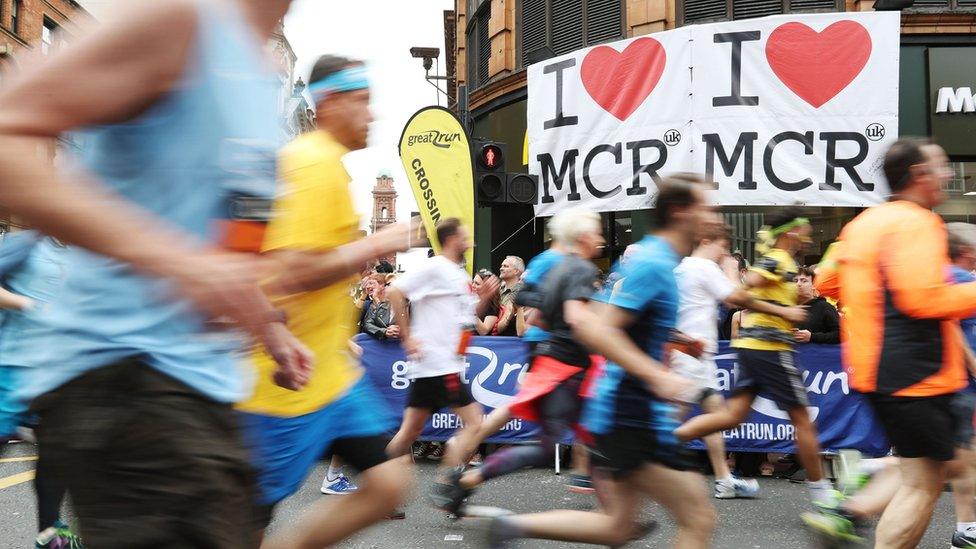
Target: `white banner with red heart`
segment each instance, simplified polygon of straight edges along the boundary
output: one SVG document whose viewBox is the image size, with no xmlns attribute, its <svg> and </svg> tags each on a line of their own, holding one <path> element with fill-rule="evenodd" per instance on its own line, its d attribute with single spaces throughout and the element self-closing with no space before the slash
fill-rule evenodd
<svg viewBox="0 0 976 549">
<path fill-rule="evenodd" d="M 687 171 L 711 174 L 717 188 L 711 196 L 720 205 L 759 205 L 868 206 L 883 201 L 889 192 L 880 168 L 884 152 L 898 134 L 899 14 L 895 13 L 833 13 L 810 15 L 791 15 L 687 27 L 589 48 L 534 64 L 528 68 L 528 129 L 530 173 L 540 176 L 538 215 L 547 216 L 574 205 L 585 205 L 599 212 L 652 208 L 656 194 L 656 181 L 667 174 Z"/>
</svg>

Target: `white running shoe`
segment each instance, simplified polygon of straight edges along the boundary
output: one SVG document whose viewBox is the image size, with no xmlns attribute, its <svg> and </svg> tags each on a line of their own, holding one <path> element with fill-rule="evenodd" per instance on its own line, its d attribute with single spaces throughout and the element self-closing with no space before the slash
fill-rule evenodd
<svg viewBox="0 0 976 549">
<path fill-rule="evenodd" d="M 754 479 L 742 479 L 732 476 L 730 480 L 715 481 L 714 497 L 719 499 L 751 498 L 756 496 L 759 491 L 759 483 Z"/>
<path fill-rule="evenodd" d="M 328 478 L 324 479 L 323 483 L 320 490 L 323 494 L 332 495 L 347 495 L 358 490 L 358 487 L 343 475 L 342 475 L 333 481 L 328 480 Z"/>
</svg>

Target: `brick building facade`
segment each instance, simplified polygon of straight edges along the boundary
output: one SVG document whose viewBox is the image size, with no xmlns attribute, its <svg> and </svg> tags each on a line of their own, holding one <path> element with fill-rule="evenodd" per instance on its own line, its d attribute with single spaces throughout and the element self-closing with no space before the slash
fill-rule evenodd
<svg viewBox="0 0 976 549">
<path fill-rule="evenodd" d="M 373 233 L 385 226 L 392 224 L 396 222 L 396 203 L 397 193 L 395 189 L 394 182 L 389 171 L 384 170 L 379 173 L 376 179 L 376 184 L 372 190 L 373 202 L 373 213 L 370 225 L 371 231 Z M 396 254 L 391 254 L 391 256 L 380 258 L 396 266 Z"/>
<path fill-rule="evenodd" d="M 73 0 L 0 0 L 0 50 L 5 58 L 14 59 L 23 52 L 37 49 L 44 54 L 49 48 L 56 49 L 64 43 L 71 41 L 71 37 L 76 31 L 78 24 L 88 21 L 91 16 L 79 3 Z"/>
</svg>

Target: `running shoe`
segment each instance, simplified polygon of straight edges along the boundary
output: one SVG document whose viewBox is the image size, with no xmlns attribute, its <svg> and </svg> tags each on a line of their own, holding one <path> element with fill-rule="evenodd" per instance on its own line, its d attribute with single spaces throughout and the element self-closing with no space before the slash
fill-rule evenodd
<svg viewBox="0 0 976 549">
<path fill-rule="evenodd" d="M 862 472 L 860 463 L 862 455 L 858 450 L 846 449 L 838 452 L 838 458 L 835 463 L 837 471 L 837 485 L 838 489 L 844 496 L 849 497 L 864 487 L 870 481 L 870 476 Z"/>
<path fill-rule="evenodd" d="M 568 490 L 575 493 L 590 494 L 595 492 L 590 476 L 575 473 L 571 473 L 568 478 L 567 487 Z"/>
<path fill-rule="evenodd" d="M 955 549 L 976 549 L 976 537 L 972 536 L 969 531 L 965 532 L 961 532 L 955 531 L 951 540 L 950 548 Z"/>
<path fill-rule="evenodd" d="M 435 443 L 434 447 L 426 456 L 427 460 L 439 461 L 442 459 L 446 450 L 446 443 Z"/>
<path fill-rule="evenodd" d="M 448 479 L 448 483 L 435 482 L 432 486 L 428 496 L 429 500 L 434 507 L 446 511 L 451 514 L 459 517 L 462 515 L 461 510 L 465 500 L 473 491 L 466 489 L 461 486 L 460 481 L 462 473 L 459 469 L 451 472 Z"/>
<path fill-rule="evenodd" d="M 35 540 L 35 548 L 48 549 L 85 549 L 80 537 L 73 533 L 68 526 L 59 520 L 51 527 L 40 533 Z"/>
<path fill-rule="evenodd" d="M 405 510 L 399 507 L 394 509 L 391 513 L 387 515 L 386 520 L 402 520 L 406 518 Z"/>
<path fill-rule="evenodd" d="M 357 486 L 343 475 L 341 475 L 332 482 L 328 478 L 324 479 L 323 483 L 321 487 L 321 493 L 329 495 L 347 495 L 358 490 L 358 486 Z"/>
<path fill-rule="evenodd" d="M 433 443 L 427 442 L 417 442 L 414 447 L 413 454 L 414 458 L 418 459 L 426 457 L 432 452 L 434 451 L 435 447 Z"/>
<path fill-rule="evenodd" d="M 805 525 L 817 533 L 830 539 L 856 543 L 861 543 L 865 539 L 857 532 L 857 525 L 853 518 L 844 514 L 838 508 L 837 512 L 824 511 L 806 512 L 800 515 Z"/>
<path fill-rule="evenodd" d="M 714 498 L 719 499 L 752 498 L 757 496 L 759 492 L 759 483 L 754 479 L 741 479 L 733 476 L 730 480 L 719 480 L 714 482 Z"/>
<path fill-rule="evenodd" d="M 468 466 L 475 467 L 480 467 L 483 463 L 483 458 L 480 453 L 476 452 L 471 457 L 468 461 Z"/>
</svg>

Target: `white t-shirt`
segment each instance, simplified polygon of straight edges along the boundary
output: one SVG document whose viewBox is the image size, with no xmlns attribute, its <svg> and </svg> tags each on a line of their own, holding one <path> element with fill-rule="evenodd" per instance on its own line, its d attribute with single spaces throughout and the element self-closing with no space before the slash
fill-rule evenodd
<svg viewBox="0 0 976 549">
<path fill-rule="evenodd" d="M 675 270 L 679 292 L 680 302 L 678 312 L 677 330 L 704 342 L 704 351 L 713 354 L 717 352 L 718 328 L 718 305 L 737 289 L 716 262 L 704 258 L 685 257 Z"/>
<path fill-rule="evenodd" d="M 462 330 L 474 326 L 476 299 L 471 288 L 467 272 L 457 264 L 441 256 L 435 256 L 393 282 L 393 286 L 399 289 L 410 302 L 411 323 L 410 327 L 411 337 L 418 341 L 422 359 L 410 363 L 408 377 L 412 379 L 432 377 L 463 372 L 465 360 L 457 355 Z"/>
</svg>

